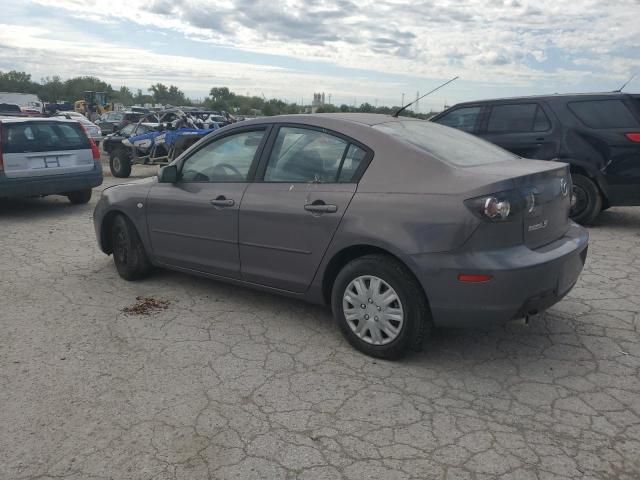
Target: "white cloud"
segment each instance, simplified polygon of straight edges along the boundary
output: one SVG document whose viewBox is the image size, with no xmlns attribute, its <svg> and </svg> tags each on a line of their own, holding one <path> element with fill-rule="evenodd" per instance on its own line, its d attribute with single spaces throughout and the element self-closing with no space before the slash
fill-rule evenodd
<svg viewBox="0 0 640 480">
<path fill-rule="evenodd" d="M 640 67 L 640 55 L 636 49 L 640 43 L 639 0 L 620 0 L 611 5 L 598 0 L 576 0 L 572 2 L 512 0 L 279 0 L 112 0 L 107 3 L 93 0 L 28 0 L 44 9 L 95 22 L 111 23 L 132 22 L 140 27 L 176 33 L 189 39 L 259 54 L 278 55 L 367 71 L 407 75 L 425 89 L 438 80 L 460 75 L 463 80 L 498 91 L 503 88 L 536 90 L 532 93 L 567 91 L 589 79 L 593 85 L 620 83 Z M 14 62 L 23 70 L 65 75 L 94 74 L 115 84 L 147 85 L 156 81 L 177 84 L 186 91 L 206 93 L 212 84 L 231 86 L 234 90 L 288 97 L 291 101 L 315 91 L 331 91 L 335 98 L 348 103 L 380 99 L 380 103 L 399 103 L 389 95 L 416 88 L 402 83 L 361 78 L 361 73 L 331 75 L 299 72 L 292 69 L 193 58 L 187 51 L 180 55 L 163 55 L 150 51 L 154 45 L 122 48 L 93 35 L 99 43 L 82 42 L 71 32 L 15 26 L 0 27 L 0 65 Z M 443 97 L 433 97 L 432 102 L 443 102 Z M 89 28 L 79 36 L 91 36 Z"/>
<path fill-rule="evenodd" d="M 559 48 L 572 57 L 592 59 L 591 66 L 610 75 L 627 76 L 636 65 L 640 57 L 621 59 L 629 62 L 615 62 L 615 71 L 601 65 L 598 56 L 618 57 L 617 51 L 640 44 L 640 5 L 637 0 L 621 0 L 608 5 L 600 0 L 577 0 L 573 2 L 509 0 L 439 0 L 418 2 L 409 0 L 293 0 L 187 0 L 180 2 L 165 0 L 134 1 L 112 0 L 108 9 L 99 9 L 102 20 L 120 19 L 125 11 L 127 19 L 145 26 L 156 26 L 178 31 L 189 37 L 252 51 L 325 61 L 344 66 L 391 72 L 402 72 L 425 77 L 445 77 L 457 74 L 482 80 L 521 82 L 534 82 L 546 73 L 532 67 L 532 61 L 544 61 L 546 48 Z M 94 12 L 98 8 L 93 0 L 35 0 L 39 4 L 65 9 L 80 17 Z M 564 71 L 573 69 L 569 59 Z"/>
</svg>

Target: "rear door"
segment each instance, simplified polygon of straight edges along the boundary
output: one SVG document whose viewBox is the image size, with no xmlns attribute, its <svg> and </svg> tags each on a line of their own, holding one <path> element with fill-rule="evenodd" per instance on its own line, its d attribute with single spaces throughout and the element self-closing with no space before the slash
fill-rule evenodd
<svg viewBox="0 0 640 480">
<path fill-rule="evenodd" d="M 45 121 L 6 122 L 2 124 L 2 144 L 4 164 L 4 174 L 9 178 L 18 178 L 78 173 L 93 170 L 94 162 L 91 147 L 86 134 L 78 122 L 52 120 Z"/>
<path fill-rule="evenodd" d="M 271 138 L 271 155 L 266 155 L 258 175 L 259 180 L 247 188 L 240 208 L 239 239 L 242 278 L 247 281 L 294 292 L 303 292 L 307 290 L 330 242 L 357 188 L 357 182 L 372 155 L 367 148 L 349 139 L 325 130 L 296 125 L 280 127 Z"/>
<path fill-rule="evenodd" d="M 485 120 L 478 134 L 482 138 L 525 158 L 548 160 L 556 158 L 560 144 L 557 140 L 558 128 L 554 128 L 553 113 L 541 102 L 527 102 L 525 103 L 513 103 L 495 104 L 490 107 Z"/>
</svg>

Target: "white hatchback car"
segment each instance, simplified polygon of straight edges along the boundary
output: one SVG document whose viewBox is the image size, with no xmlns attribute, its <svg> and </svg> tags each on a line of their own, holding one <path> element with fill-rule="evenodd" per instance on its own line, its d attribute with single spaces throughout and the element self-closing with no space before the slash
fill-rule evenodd
<svg viewBox="0 0 640 480">
<path fill-rule="evenodd" d="M 0 198 L 40 196 L 57 194 L 67 196 L 72 203 L 77 204 L 86 203 L 90 200 L 93 187 L 100 185 L 103 181 L 99 150 L 94 141 L 88 137 L 81 124 L 74 120 L 24 117 L 0 117 Z"/>
</svg>

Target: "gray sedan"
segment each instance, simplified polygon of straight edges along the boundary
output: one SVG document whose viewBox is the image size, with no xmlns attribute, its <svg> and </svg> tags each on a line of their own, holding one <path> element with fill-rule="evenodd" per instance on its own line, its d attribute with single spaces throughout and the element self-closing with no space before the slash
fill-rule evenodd
<svg viewBox="0 0 640 480">
<path fill-rule="evenodd" d="M 145 276 L 152 266 L 168 268 L 330 305 L 342 331 L 353 346 L 376 357 L 397 358 L 412 348 L 419 348 L 433 326 L 471 326 L 489 322 L 502 322 L 539 312 L 558 302 L 575 284 L 585 262 L 588 239 L 587 231 L 569 220 L 571 182 L 567 164 L 524 160 L 482 140 L 451 128 L 418 120 L 366 114 L 288 115 L 258 119 L 226 127 L 202 139 L 152 179 L 106 188 L 95 210 L 94 221 L 100 249 L 113 256 L 119 275 L 130 281 Z"/>
</svg>

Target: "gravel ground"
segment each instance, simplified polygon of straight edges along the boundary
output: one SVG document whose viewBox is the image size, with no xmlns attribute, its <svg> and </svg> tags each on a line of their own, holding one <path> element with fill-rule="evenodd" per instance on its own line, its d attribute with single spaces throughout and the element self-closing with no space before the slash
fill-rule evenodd
<svg viewBox="0 0 640 480">
<path fill-rule="evenodd" d="M 439 330 L 420 353 L 394 363 L 367 358 L 348 347 L 325 308 L 162 270 L 143 282 L 128 283 L 118 278 L 111 259 L 98 251 L 90 218 L 101 186 L 88 206 L 73 206 L 60 197 L 0 203 L 0 479 L 373 479 L 640 479 L 640 208 L 610 209 L 591 230 L 590 254 L 579 284 L 564 301 L 527 326 L 521 321 L 488 330 Z M 134 167 L 134 176 L 149 175 L 155 167 Z M 106 177 L 103 187 L 122 180 Z"/>
</svg>

